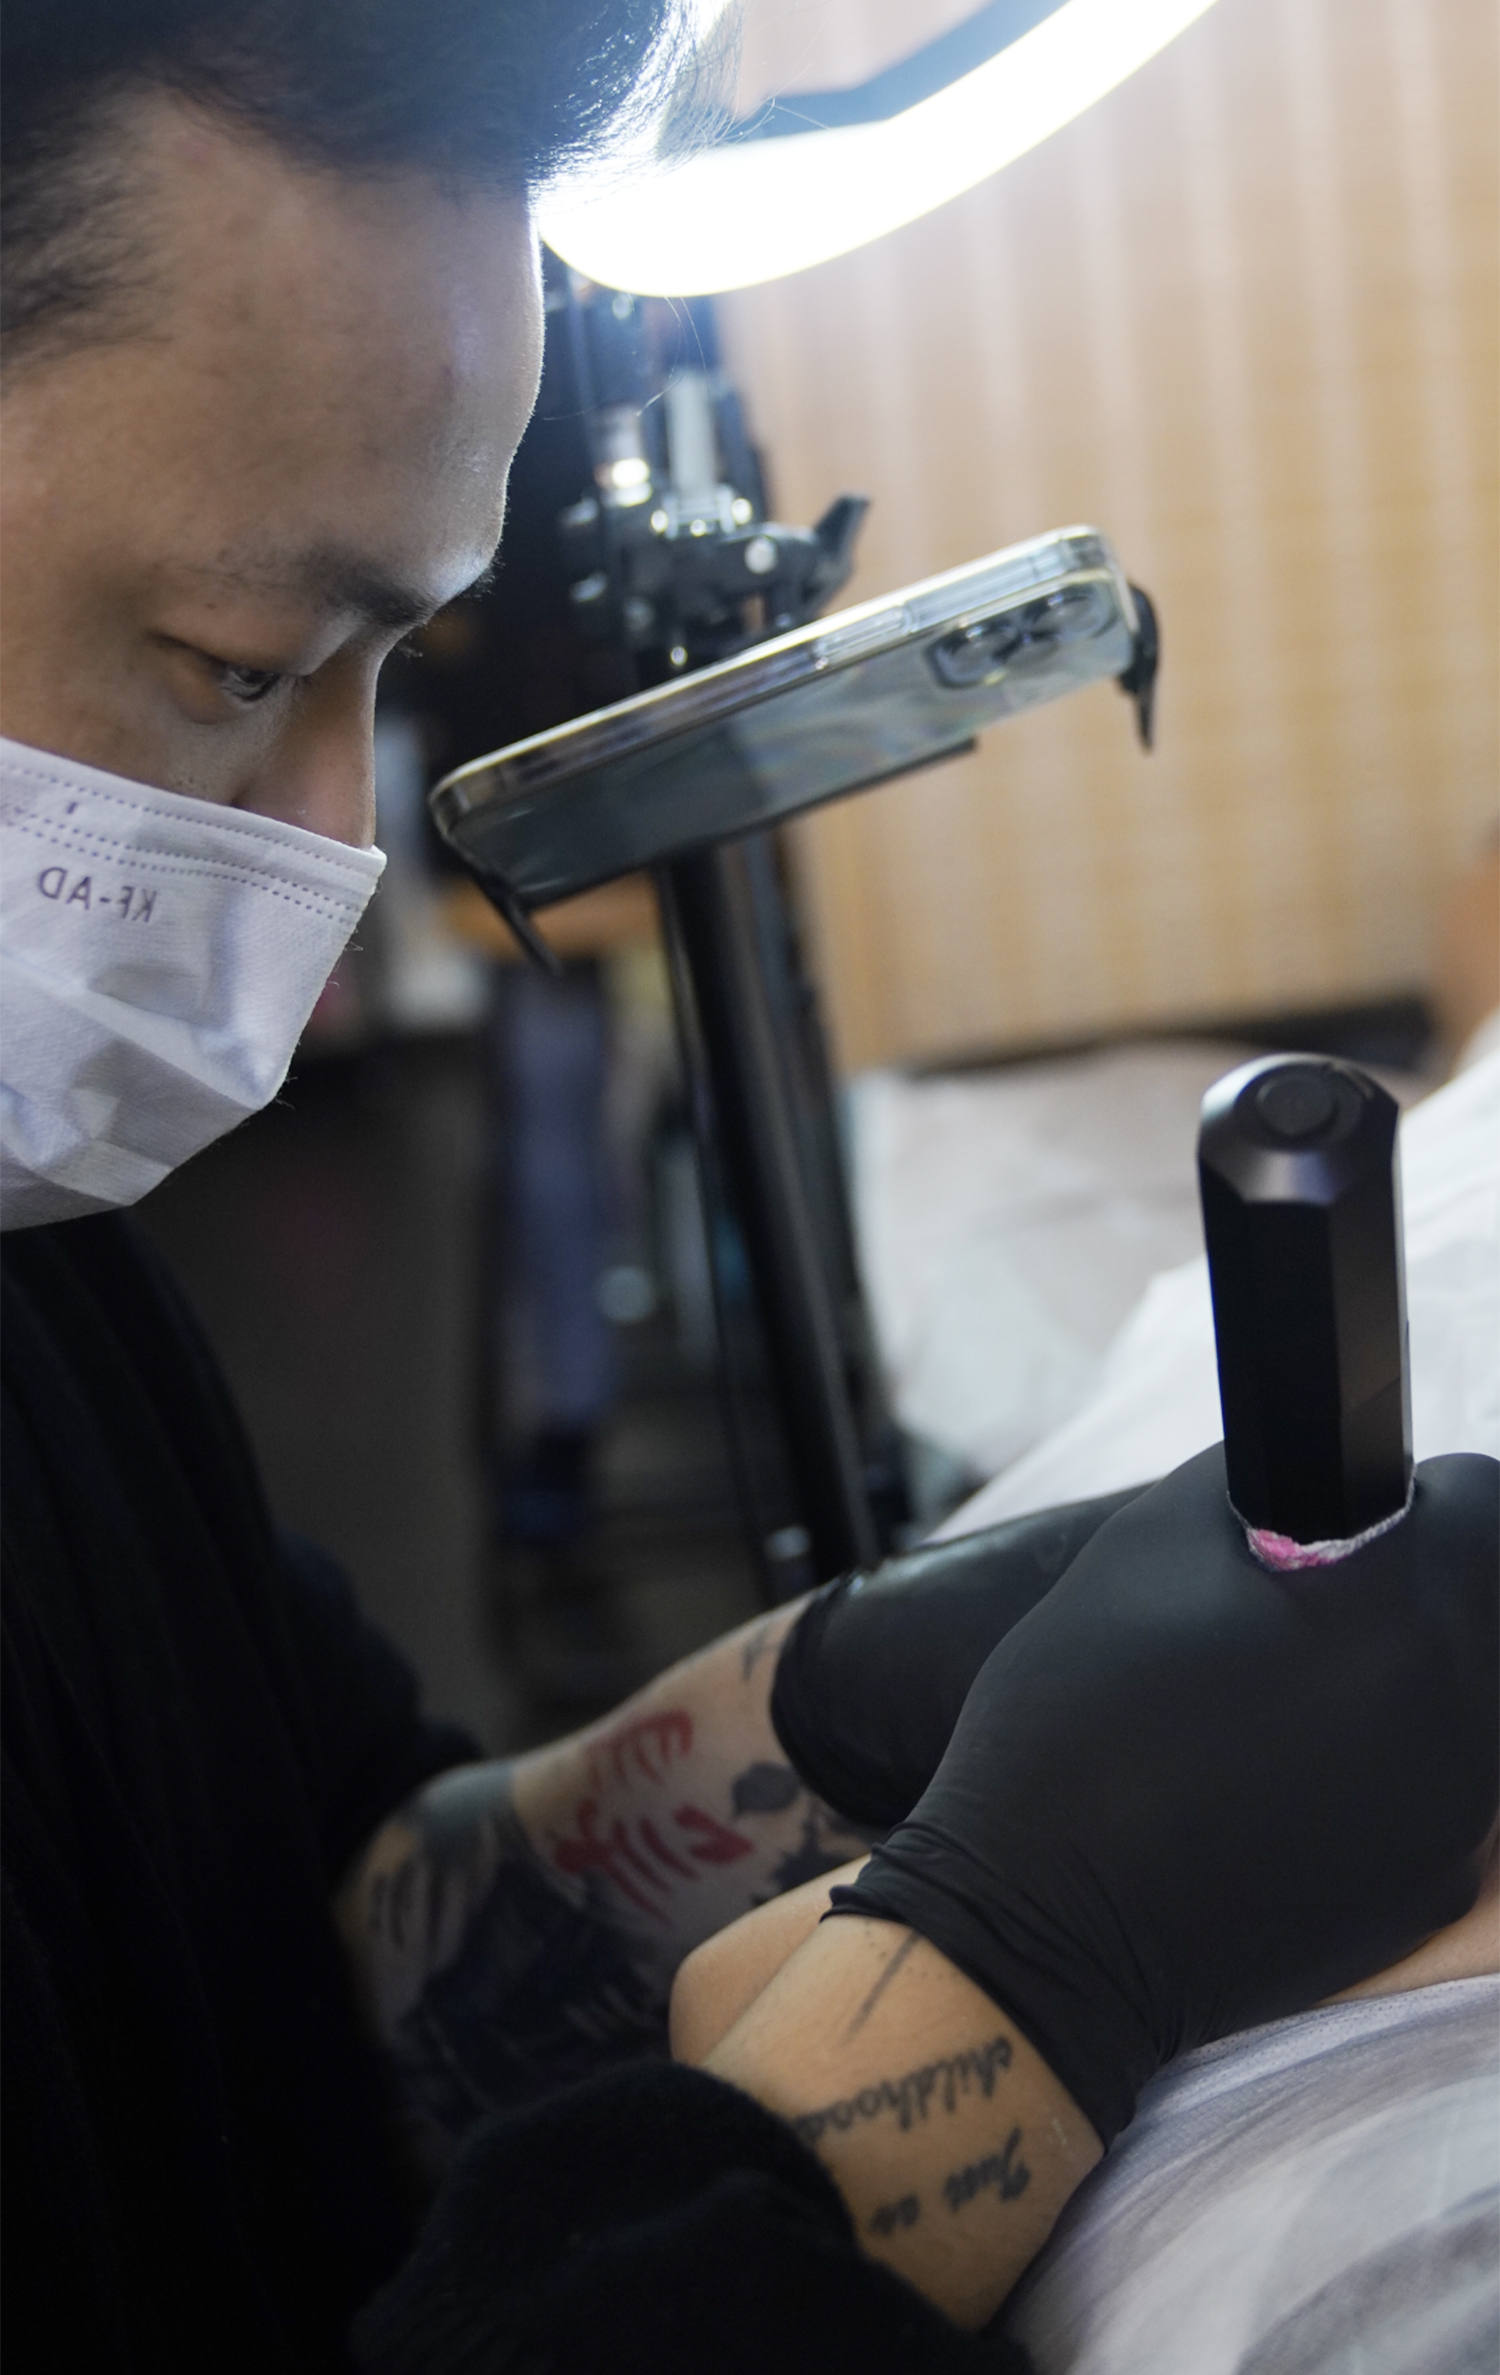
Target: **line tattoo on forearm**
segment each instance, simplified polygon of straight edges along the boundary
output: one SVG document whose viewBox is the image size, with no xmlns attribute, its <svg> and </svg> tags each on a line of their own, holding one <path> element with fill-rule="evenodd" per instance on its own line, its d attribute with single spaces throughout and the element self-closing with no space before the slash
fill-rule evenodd
<svg viewBox="0 0 1500 2375">
<path fill-rule="evenodd" d="M 899 1971 L 918 1942 L 918 1934 L 911 1931 L 896 1949 L 854 2017 L 845 2033 L 846 2039 L 852 2038 L 867 2021 L 880 1998 Z"/>
<path fill-rule="evenodd" d="M 846 2131 L 857 2122 L 892 2114 L 903 2132 L 926 2119 L 934 2102 L 947 2114 L 976 2089 L 987 2099 L 993 2095 L 998 2075 L 1012 2064 L 1012 2044 L 1003 2032 L 983 2045 L 935 2061 L 893 2078 L 882 2078 L 854 2094 L 792 2120 L 795 2131 L 812 2146 L 829 2130 Z"/>
</svg>

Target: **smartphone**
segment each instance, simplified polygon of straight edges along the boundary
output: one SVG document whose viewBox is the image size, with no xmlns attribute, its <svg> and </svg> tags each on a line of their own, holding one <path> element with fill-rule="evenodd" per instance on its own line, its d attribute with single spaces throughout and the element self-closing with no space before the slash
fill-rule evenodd
<svg viewBox="0 0 1500 2375">
<path fill-rule="evenodd" d="M 429 796 L 434 822 L 461 859 L 524 910 L 548 905 L 623 874 L 768 826 L 968 747 L 981 729 L 1100 679 L 1119 678 L 1136 699 L 1148 740 L 1155 625 L 1145 598 L 1129 586 L 1105 537 L 1090 527 L 1074 527 L 1037 538 L 767 641 L 736 656 L 476 760 L 442 780 Z"/>
</svg>

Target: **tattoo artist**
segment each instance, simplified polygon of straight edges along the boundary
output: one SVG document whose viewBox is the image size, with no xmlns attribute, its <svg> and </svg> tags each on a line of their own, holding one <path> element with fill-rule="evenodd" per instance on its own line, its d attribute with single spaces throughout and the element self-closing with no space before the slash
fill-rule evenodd
<svg viewBox="0 0 1500 2375">
<path fill-rule="evenodd" d="M 539 364 L 540 308 L 528 195 L 661 81 L 681 32 L 670 0 L 12 0 L 4 30 L 5 449 L 0 743 L 5 1667 L 6 2307 L 15 2362 L 109 2370 L 518 2369 L 964 2368 L 998 2363 L 973 2337 L 1158 2064 L 1184 2046 L 1347 1985 L 1457 1917 L 1472 1898 L 1495 1801 L 1495 1473 L 1481 1460 L 1429 1463 L 1407 1521 L 1312 1588 L 1248 1560 L 1211 1455 L 1138 1497 L 919 1555 L 717 1645 L 584 1735 L 501 1767 L 417 1711 L 411 1678 L 320 1552 L 277 1531 L 211 1353 L 124 1208 L 277 1091 L 303 1021 L 376 883 L 370 721 L 382 658 L 487 567 Z M 685 1954 L 762 1900 L 836 1866 L 881 1832 L 867 1868 L 698 2070 L 664 2059 L 668 1994 Z"/>
</svg>

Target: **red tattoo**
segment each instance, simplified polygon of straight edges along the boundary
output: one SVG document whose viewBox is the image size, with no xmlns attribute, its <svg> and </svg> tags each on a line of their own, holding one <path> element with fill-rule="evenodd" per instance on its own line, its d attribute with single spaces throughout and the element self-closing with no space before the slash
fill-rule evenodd
<svg viewBox="0 0 1500 2375">
<path fill-rule="evenodd" d="M 606 1832 L 599 1829 L 600 1808 L 597 1799 L 587 1798 L 576 1809 L 574 1835 L 555 1843 L 551 1855 L 558 1870 L 573 1877 L 596 1873 L 640 1909 L 658 1919 L 665 1919 L 665 1903 L 672 1889 L 671 1875 L 691 1880 L 702 1876 L 696 1866 L 726 1864 L 752 1852 L 754 1843 L 697 1807 L 685 1805 L 675 1810 L 671 1820 L 689 1836 L 688 1862 L 664 1840 L 654 1822 L 645 1816 L 628 1824 L 618 1817 Z"/>
<path fill-rule="evenodd" d="M 702 1878 L 704 1867 L 726 1865 L 754 1852 L 754 1842 L 694 1804 L 681 1804 L 670 1812 L 670 1824 L 685 1837 L 677 1844 L 664 1837 L 667 1813 L 618 1815 L 603 1828 L 601 1806 L 642 1785 L 662 1785 L 674 1763 L 690 1754 L 694 1738 L 693 1718 L 686 1710 L 673 1708 L 620 1726 L 591 1749 L 587 1768 L 590 1792 L 577 1806 L 570 1834 L 554 1843 L 551 1856 L 558 1870 L 571 1876 L 597 1875 L 652 1918 L 662 1919 L 675 1882 Z"/>
<path fill-rule="evenodd" d="M 589 1776 L 592 1788 L 604 1789 L 609 1775 L 618 1783 L 625 1783 L 637 1776 L 659 1784 L 674 1758 L 687 1755 L 693 1746 L 693 1721 L 687 1710 L 668 1710 L 623 1726 L 590 1751 Z"/>
<path fill-rule="evenodd" d="M 681 1829 L 699 1834 L 698 1841 L 690 1846 L 689 1853 L 702 1863 L 722 1864 L 734 1861 L 753 1850 L 753 1843 L 740 1833 L 729 1828 L 698 1808 L 684 1806 L 676 1810 L 674 1820 Z"/>
<path fill-rule="evenodd" d="M 663 1891 L 666 1884 L 659 1880 L 629 1839 L 624 1823 L 618 1819 L 605 1835 L 598 1832 L 598 1802 L 588 1798 L 580 1803 L 576 1815 L 576 1836 L 558 1842 L 553 1851 L 554 1864 L 565 1874 L 578 1876 L 596 1873 L 613 1883 L 627 1899 L 649 1914 L 659 1917 L 663 1908 L 650 1891 Z"/>
<path fill-rule="evenodd" d="M 683 1861 L 662 1841 L 653 1823 L 647 1818 L 642 1818 L 639 1826 L 641 1836 L 650 1850 L 667 1866 L 682 1877 L 691 1878 L 695 1877 L 692 1865 Z"/>
</svg>

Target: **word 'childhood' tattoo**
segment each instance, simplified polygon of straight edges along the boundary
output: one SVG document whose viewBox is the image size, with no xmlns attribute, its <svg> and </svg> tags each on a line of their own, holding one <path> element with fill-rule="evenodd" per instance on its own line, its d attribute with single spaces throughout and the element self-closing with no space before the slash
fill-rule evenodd
<svg viewBox="0 0 1500 2375">
<path fill-rule="evenodd" d="M 960 2099 L 977 2089 L 987 2100 L 993 2096 L 998 2074 L 1010 2066 L 1014 2054 L 1009 2037 L 1002 2033 L 983 2045 L 935 2061 L 893 2078 L 882 2078 L 854 2094 L 792 2120 L 795 2131 L 812 2146 L 830 2129 L 845 2132 L 857 2123 L 891 2114 L 903 2132 L 926 2120 L 934 2105 L 951 2115 Z"/>
</svg>

